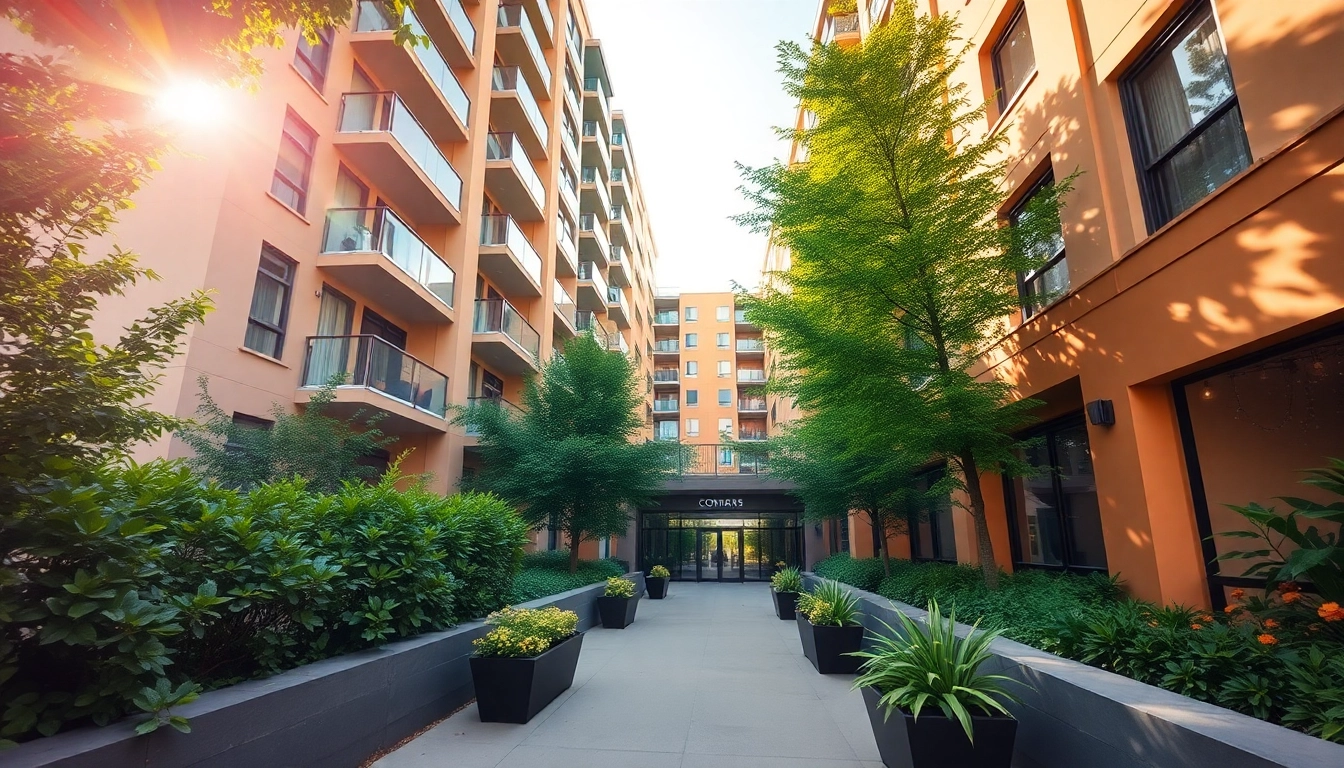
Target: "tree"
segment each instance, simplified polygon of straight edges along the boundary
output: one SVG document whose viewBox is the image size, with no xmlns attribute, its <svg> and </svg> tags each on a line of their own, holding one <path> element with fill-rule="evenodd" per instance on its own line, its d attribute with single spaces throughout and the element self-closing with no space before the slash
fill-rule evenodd
<svg viewBox="0 0 1344 768">
<path fill-rule="evenodd" d="M 645 428 L 642 416 L 644 405 L 636 372 L 624 354 L 604 350 L 590 333 L 575 339 L 543 366 L 540 375 L 527 382 L 523 396 L 525 411 L 519 414 L 494 404 L 478 405 L 458 415 L 456 422 L 471 425 L 477 432 L 484 467 L 471 483 L 474 488 L 493 492 L 518 507 L 525 520 L 535 529 L 548 528 L 563 532 L 568 540 L 570 573 L 577 571 L 580 542 L 625 533 L 629 524 L 629 507 L 650 503 L 669 474 L 677 468 L 679 445 L 638 439 Z"/>
<path fill-rule="evenodd" d="M 747 317 L 765 329 L 781 352 L 779 388 L 811 413 L 838 406 L 863 411 L 870 430 L 864 441 L 873 450 L 949 463 L 961 476 L 953 481 L 970 499 L 964 506 L 974 520 L 979 558 L 987 585 L 996 586 L 998 575 L 980 487 L 981 472 L 1024 473 L 1012 432 L 1028 421 L 1035 401 L 1014 400 L 1010 384 L 996 377 L 975 375 L 981 354 L 1004 332 L 1006 318 L 1018 309 L 1017 275 L 1044 263 L 1036 244 L 1059 232 L 1058 199 L 1069 187 L 1067 178 L 1037 196 L 1018 227 L 1001 227 L 1006 161 L 993 159 L 1005 141 L 1002 132 L 981 135 L 985 110 L 970 103 L 965 86 L 951 82 L 947 73 L 959 70 L 968 48 L 957 42 L 955 16 L 916 16 L 913 1 L 897 2 L 891 22 L 876 29 L 858 46 L 780 44 L 777 48 L 786 91 L 817 118 L 812 126 L 783 132 L 807 149 L 807 162 L 745 170 L 745 193 L 756 209 L 738 219 L 791 250 L 791 264 L 759 298 L 746 297 Z"/>
<path fill-rule="evenodd" d="M 198 379 L 202 402 L 198 409 L 199 423 L 181 430 L 178 435 L 196 452 L 191 462 L 194 469 L 227 487 L 247 489 L 266 483 L 300 477 L 307 481 L 307 487 L 321 493 L 336 493 L 346 480 L 375 480 L 376 468 L 359 462 L 392 446 L 398 438 L 385 435 L 376 425 L 382 420 L 379 415 L 367 416 L 362 409 L 348 419 L 339 419 L 326 414 L 335 397 L 339 378 L 315 391 L 301 413 L 290 413 L 278 403 L 271 406 L 272 423 L 266 426 L 240 424 L 214 402 L 208 391 L 208 379 L 203 376 Z"/>
</svg>

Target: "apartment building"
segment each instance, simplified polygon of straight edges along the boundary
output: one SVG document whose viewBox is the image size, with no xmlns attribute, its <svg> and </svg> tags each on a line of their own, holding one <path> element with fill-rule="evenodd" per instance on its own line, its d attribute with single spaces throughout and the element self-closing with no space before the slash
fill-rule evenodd
<svg viewBox="0 0 1344 768">
<path fill-rule="evenodd" d="M 477 461 L 473 437 L 451 423 L 452 407 L 487 401 L 513 408 L 525 379 L 569 339 L 592 327 L 611 348 L 629 353 L 645 377 L 655 251 L 625 115 L 612 107 L 613 81 L 582 1 L 420 0 L 400 18 L 388 18 L 383 2 L 357 2 L 349 27 L 329 30 L 314 44 L 291 32 L 285 47 L 261 52 L 266 69 L 255 92 L 230 91 L 224 116 L 215 124 L 183 129 L 178 142 L 185 153 L 169 158 L 123 218 L 116 239 L 164 278 L 104 307 L 99 326 L 111 332 L 156 303 L 199 289 L 212 290 L 216 309 L 186 340 L 180 364 L 169 371 L 153 400 L 160 411 L 191 417 L 198 405 L 197 377 L 205 377 L 216 402 L 242 422 L 266 424 L 273 404 L 300 409 L 317 387 L 340 376 L 335 412 L 377 414 L 383 430 L 398 437 L 404 472 L 432 474 L 434 488 L 448 492 Z M 186 445 L 167 437 L 143 455 L 185 456 Z M 429 45 L 402 46 L 393 39 L 400 24 L 429 39 Z"/>
<path fill-rule="evenodd" d="M 1106 572 L 1117 575 L 1142 599 L 1219 607 L 1228 589 L 1253 585 L 1236 561 L 1216 561 L 1239 542 L 1214 535 L 1244 525 L 1227 504 L 1274 503 L 1283 494 L 1330 502 L 1319 490 L 1299 485 L 1300 471 L 1344 455 L 1344 224 L 1344 80 L 1330 75 L 1344 64 L 1344 2 L 1280 3 L 1263 0 L 920 0 L 920 13 L 958 13 L 971 53 L 951 77 L 990 105 L 982 129 L 1007 136 L 1009 202 L 1000 215 L 1008 226 L 1042 182 L 1079 171 L 1049 263 L 1020 279 L 1023 307 L 1006 334 L 983 357 L 981 374 L 1011 381 L 1018 396 L 1042 399 L 1038 423 L 1021 436 L 1040 438 L 1025 458 L 1041 470 L 1037 476 L 1008 480 L 991 474 L 978 479 L 986 498 L 996 551 L 1003 567 Z M 949 503 L 936 505 L 911 535 L 891 542 L 894 551 L 922 559 L 975 561 L 971 520 Z M 823 41 L 857 45 L 890 15 L 891 1 L 860 0 L 857 13 L 830 16 L 821 1 L 812 34 Z M 856 519 L 827 544 L 871 554 L 873 532 Z M 766 271 L 787 266 L 788 253 L 768 252 Z M 793 161 L 807 160 L 796 146 Z"/>
</svg>

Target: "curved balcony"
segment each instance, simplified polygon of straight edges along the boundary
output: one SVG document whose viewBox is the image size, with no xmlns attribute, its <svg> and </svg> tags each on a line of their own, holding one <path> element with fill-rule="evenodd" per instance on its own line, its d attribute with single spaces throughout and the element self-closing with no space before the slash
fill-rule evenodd
<svg viewBox="0 0 1344 768">
<path fill-rule="evenodd" d="M 506 212 L 523 221 L 543 221 L 546 201 L 546 190 L 531 161 L 513 133 L 489 133 L 486 139 L 486 187 L 496 201 L 503 207 Z"/>
<path fill-rule="evenodd" d="M 470 100 L 448 62 L 455 59 L 458 67 L 471 62 L 472 52 L 445 14 L 445 29 L 434 35 L 429 34 L 414 11 L 408 5 L 400 19 L 392 18 L 381 0 L 360 0 L 350 41 L 361 61 L 380 84 L 402 95 L 424 119 L 431 136 L 438 142 L 466 141 L 470 115 Z M 429 44 L 404 45 L 396 40 L 397 29 L 404 23 L 413 34 L 429 38 Z M 474 47 L 475 33 L 467 19 L 468 34 Z M 442 0 L 455 6 L 460 0 Z M 466 19 L 464 12 L 457 19 Z"/>
<path fill-rule="evenodd" d="M 479 270 L 510 295 L 542 296 L 541 285 L 543 264 L 541 258 L 512 217 L 498 214 L 482 216 L 482 222 L 478 266 Z"/>
<path fill-rule="evenodd" d="M 395 306 L 411 320 L 426 323 L 453 321 L 455 271 L 409 227 L 387 207 L 334 208 L 327 211 L 322 247 L 317 259 L 317 266 L 324 271 L 331 272 L 348 284 L 360 286 L 361 295 L 385 306 Z"/>
<path fill-rule="evenodd" d="M 540 335 L 507 300 L 499 299 L 478 299 L 475 303 L 473 324 L 472 353 L 496 370 L 508 374 L 530 374 L 539 371 Z"/>
<path fill-rule="evenodd" d="M 447 431 L 446 404 L 448 377 L 383 339 L 373 335 L 309 336 L 300 386 L 295 395 L 295 403 L 306 403 L 316 389 L 339 377 L 346 382 L 337 387 L 336 399 L 329 407 L 327 413 L 338 418 L 351 418 L 360 410 L 385 416 L 380 428 L 390 432 L 443 432 Z"/>
<path fill-rule="evenodd" d="M 497 66 L 493 68 L 491 82 L 492 98 L 490 118 L 493 127 L 501 131 L 515 133 L 531 157 L 535 159 L 543 159 L 547 157 L 549 129 L 542 112 L 525 77 L 517 66 Z"/>
</svg>

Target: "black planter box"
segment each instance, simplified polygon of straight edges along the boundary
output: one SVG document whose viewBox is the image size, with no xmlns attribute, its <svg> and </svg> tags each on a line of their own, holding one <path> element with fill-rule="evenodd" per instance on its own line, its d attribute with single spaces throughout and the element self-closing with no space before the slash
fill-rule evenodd
<svg viewBox="0 0 1344 768">
<path fill-rule="evenodd" d="M 775 591 L 772 586 L 771 590 L 776 614 L 779 619 L 789 621 L 795 620 L 796 615 L 796 605 L 798 593 L 790 592 L 779 593 Z"/>
<path fill-rule="evenodd" d="M 526 723 L 572 684 L 581 649 L 583 634 L 577 633 L 538 656 L 529 658 L 470 657 L 470 666 L 480 717 L 483 722 Z"/>
<path fill-rule="evenodd" d="M 651 577 L 645 576 L 645 583 L 649 599 L 663 599 L 666 595 L 668 584 L 670 577 Z"/>
<path fill-rule="evenodd" d="M 862 662 L 861 658 L 844 654 L 860 651 L 864 630 L 863 625 L 845 627 L 813 625 L 804 614 L 799 613 L 796 618 L 804 653 L 820 674 L 851 674 L 857 671 Z"/>
<path fill-rule="evenodd" d="M 1017 721 L 1011 717 L 972 715 L 974 745 L 968 740 L 959 722 L 948 718 L 935 706 L 925 708 L 918 719 L 905 712 L 893 712 L 889 719 L 878 705 L 881 694 L 874 687 L 865 687 L 862 692 L 880 755 L 884 765 L 890 768 L 1010 768 L 1013 753 Z"/>
<path fill-rule="evenodd" d="M 596 598 L 602 626 L 608 629 L 622 629 L 634 622 L 639 596 L 629 598 L 600 596 Z"/>
</svg>

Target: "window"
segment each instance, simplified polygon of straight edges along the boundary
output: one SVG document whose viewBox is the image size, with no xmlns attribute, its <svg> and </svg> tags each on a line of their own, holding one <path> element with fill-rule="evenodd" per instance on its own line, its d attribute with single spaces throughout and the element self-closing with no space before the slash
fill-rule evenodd
<svg viewBox="0 0 1344 768">
<path fill-rule="evenodd" d="M 1251 163 L 1242 117 L 1217 25 L 1208 2 L 1200 2 L 1178 19 L 1122 81 L 1126 116 L 1143 192 L 1142 196 L 1150 233 L 1216 190 Z"/>
<path fill-rule="evenodd" d="M 677 440 L 679 436 L 678 433 L 678 422 L 674 420 L 659 421 L 655 425 L 655 435 L 657 440 Z"/>
<path fill-rule="evenodd" d="M 1018 285 L 1024 320 L 1032 316 L 1047 304 L 1068 291 L 1070 284 L 1065 252 L 1065 244 L 1061 231 L 1052 228 L 1050 232 L 1027 244 L 1027 250 L 1033 256 L 1041 260 L 1041 264 L 1031 271 L 1019 274 Z M 1014 226 L 1031 221 L 1032 217 L 1042 215 L 1030 209 L 1031 204 L 1043 189 L 1054 183 L 1053 174 L 1049 173 L 1035 185 L 1009 215 L 1009 223 Z"/>
<path fill-rule="evenodd" d="M 718 404 L 721 406 L 731 406 L 732 402 L 731 391 L 730 389 L 718 389 Z"/>
<path fill-rule="evenodd" d="M 693 407 L 698 406 L 698 390 L 691 389 L 686 391 L 685 396 L 685 402 L 688 407 Z"/>
<path fill-rule="evenodd" d="M 717 368 L 717 373 L 719 377 L 727 377 L 731 376 L 731 361 L 718 361 Z"/>
<path fill-rule="evenodd" d="M 734 453 L 732 449 L 726 446 L 720 448 L 718 452 L 718 462 L 719 466 L 728 467 L 732 467 L 734 460 Z"/>
<path fill-rule="evenodd" d="M 316 141 L 316 133 L 290 111 L 285 119 L 280 146 L 272 182 L 271 193 L 282 202 L 301 214 L 304 212 L 309 178 Z"/>
<path fill-rule="evenodd" d="M 699 420 L 694 418 L 686 419 L 686 432 L 687 436 L 699 436 Z"/>
<path fill-rule="evenodd" d="M 265 244 L 261 253 L 244 341 L 244 347 L 277 359 L 281 357 L 294 271 L 295 262 L 270 246 Z"/>
<path fill-rule="evenodd" d="M 323 89 L 329 64 L 332 46 L 333 30 L 329 28 L 318 32 L 318 39 L 316 43 L 310 43 L 306 36 L 300 33 L 294 63 L 295 69 L 320 93 Z"/>
<path fill-rule="evenodd" d="M 716 307 L 716 320 L 719 322 L 728 322 L 731 318 L 731 307 L 725 306 Z"/>
<path fill-rule="evenodd" d="M 731 435 L 733 427 L 732 418 L 720 418 L 718 421 L 718 431 L 720 435 L 726 434 Z"/>
<path fill-rule="evenodd" d="M 686 375 L 689 377 L 693 377 L 698 375 L 698 361 L 687 361 L 686 366 Z"/>
<path fill-rule="evenodd" d="M 1086 427 L 1081 415 L 1047 425 L 1026 435 L 1041 438 L 1021 455 L 1028 464 L 1041 470 L 1038 474 L 1023 478 L 1005 479 L 1005 492 L 1014 562 L 1017 566 L 1075 570 L 1105 570 L 1107 565 L 1093 468 Z"/>
<path fill-rule="evenodd" d="M 684 316 L 686 322 L 696 322 L 698 319 L 698 307 L 690 306 L 684 308 Z"/>
<path fill-rule="evenodd" d="M 910 514 L 909 523 L 911 550 L 911 559 L 916 561 L 929 560 L 956 562 L 957 556 L 950 495 L 945 493 L 932 497 L 928 495 L 930 489 L 943 478 L 945 470 L 941 468 L 921 475 L 915 479 L 915 488 L 920 494 Z"/>
<path fill-rule="evenodd" d="M 729 348 L 729 333 L 716 333 L 716 346 L 720 349 L 725 349 Z"/>
<path fill-rule="evenodd" d="M 698 333 L 687 333 L 685 336 L 685 348 L 696 348 L 698 345 Z"/>
<path fill-rule="evenodd" d="M 1001 113 L 1019 92 L 1036 69 L 1030 30 L 1024 7 L 1019 6 L 992 50 L 992 62 L 998 109 Z"/>
</svg>

